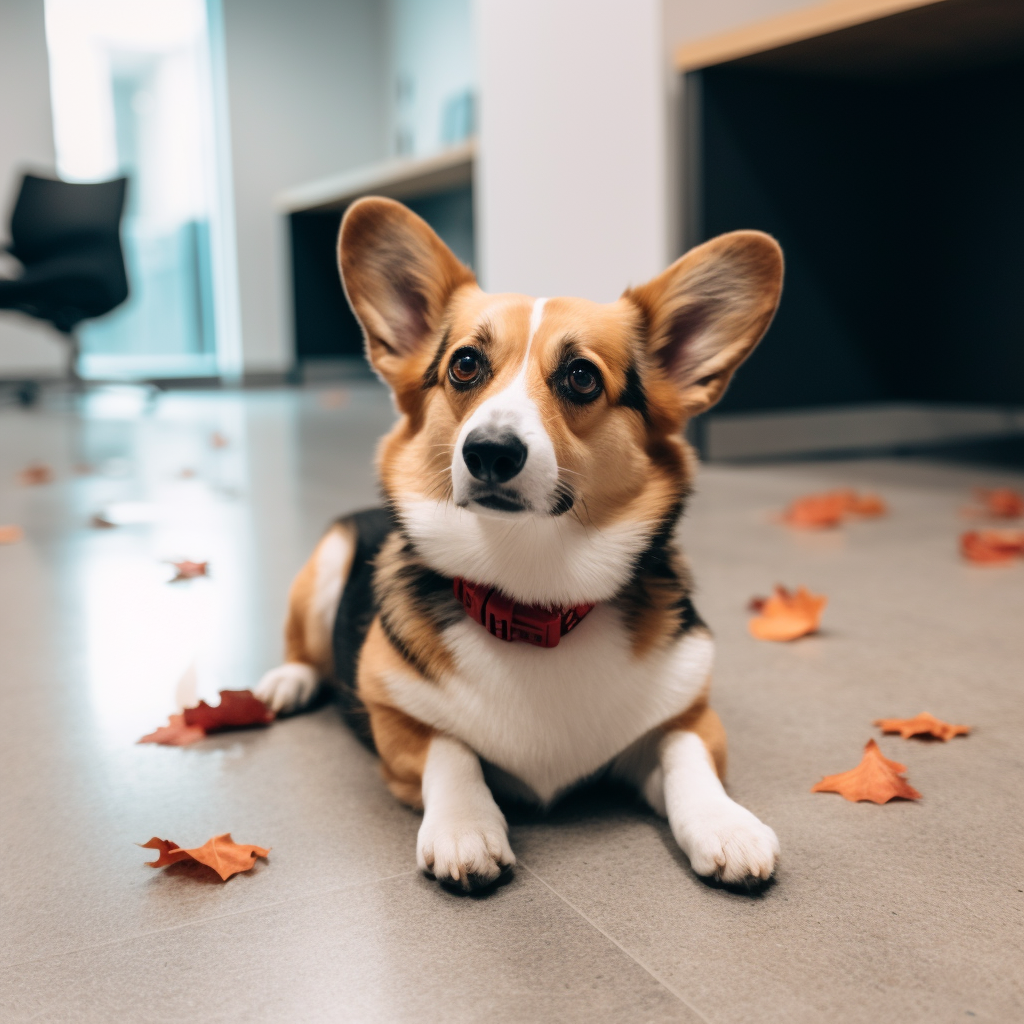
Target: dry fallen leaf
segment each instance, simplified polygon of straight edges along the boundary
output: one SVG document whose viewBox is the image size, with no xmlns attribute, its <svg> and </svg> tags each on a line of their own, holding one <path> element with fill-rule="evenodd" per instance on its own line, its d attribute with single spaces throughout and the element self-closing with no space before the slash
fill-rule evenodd
<svg viewBox="0 0 1024 1024">
<path fill-rule="evenodd" d="M 274 713 L 248 690 L 222 690 L 220 694 L 220 703 L 214 707 L 201 700 L 197 707 L 185 708 L 182 714 L 170 716 L 168 724 L 141 738 L 137 743 L 152 743 L 165 745 L 184 746 L 201 740 L 209 733 L 231 729 L 270 724 L 274 719 Z M 194 667 L 190 666 L 182 681 L 194 673 Z"/>
<path fill-rule="evenodd" d="M 219 705 L 211 706 L 202 700 L 197 707 L 185 709 L 183 716 L 185 725 L 199 727 L 208 733 L 226 729 L 270 724 L 274 719 L 274 713 L 248 690 L 221 690 Z"/>
<path fill-rule="evenodd" d="M 848 506 L 848 511 L 852 514 L 864 517 L 875 517 L 887 514 L 888 509 L 884 501 L 880 496 L 873 494 L 858 495 L 851 491 L 851 495 Z"/>
<path fill-rule="evenodd" d="M 1024 530 L 990 530 L 970 531 L 961 535 L 961 552 L 964 558 L 975 563 L 993 565 L 1006 564 L 1018 556 L 1024 555 Z"/>
<path fill-rule="evenodd" d="M 803 497 L 794 501 L 784 512 L 782 517 L 785 522 L 795 527 L 809 529 L 827 528 L 837 526 L 848 516 L 876 517 L 886 513 L 887 507 L 879 496 L 871 494 L 860 495 L 852 489 L 842 489 Z"/>
<path fill-rule="evenodd" d="M 846 772 L 825 777 L 811 788 L 811 792 L 836 792 L 851 802 L 866 801 L 882 804 L 896 798 L 912 800 L 920 799 L 921 795 L 901 776 L 907 767 L 884 757 L 874 739 L 867 742 L 862 760 L 856 768 Z"/>
<path fill-rule="evenodd" d="M 845 514 L 845 502 L 842 497 L 833 493 L 817 495 L 810 495 L 796 500 L 784 511 L 783 518 L 789 525 L 800 528 L 825 528 L 837 526 L 842 520 Z"/>
<path fill-rule="evenodd" d="M 201 727 L 187 725 L 183 714 L 170 716 L 168 725 L 159 727 L 153 732 L 144 736 L 136 742 L 141 743 L 152 743 L 164 745 L 181 746 L 189 745 L 204 738 L 207 732 Z"/>
<path fill-rule="evenodd" d="M 24 532 L 20 526 L 11 524 L 13 525 L 4 525 L 0 526 L 0 545 L 14 544 L 24 539 Z"/>
<path fill-rule="evenodd" d="M 170 564 L 176 569 L 176 574 L 169 582 L 175 582 L 199 577 L 208 575 L 208 562 L 197 562 L 186 560 L 181 561 L 171 561 Z"/>
<path fill-rule="evenodd" d="M 838 525 L 845 518 L 852 515 L 866 517 L 873 517 L 885 514 L 887 510 L 885 503 L 879 496 L 871 494 L 860 495 L 852 489 L 842 489 L 815 495 L 806 496 L 793 502 L 785 512 L 783 518 L 792 525 L 805 528 L 820 528 Z"/>
<path fill-rule="evenodd" d="M 90 527 L 96 529 L 109 529 L 116 528 L 117 524 L 104 517 L 102 514 L 97 513 L 92 516 L 89 523 Z"/>
<path fill-rule="evenodd" d="M 229 444 L 229 440 L 225 435 L 218 431 L 214 431 L 210 436 L 210 445 L 214 448 L 226 448 Z"/>
<path fill-rule="evenodd" d="M 759 611 L 759 615 L 748 622 L 750 632 L 757 639 L 775 641 L 789 641 L 817 631 L 822 613 L 827 601 L 825 596 L 812 594 L 803 587 L 798 588 L 795 593 L 777 584 L 774 594 L 767 598 L 754 598 L 750 603 L 751 610 Z"/>
<path fill-rule="evenodd" d="M 977 489 L 974 494 L 983 507 L 980 511 L 993 517 L 1000 518 L 1016 518 L 1024 516 L 1024 496 L 1010 488 L 997 488 L 995 489 Z"/>
<path fill-rule="evenodd" d="M 190 467 L 184 467 L 179 471 L 178 476 L 181 479 L 193 479 L 196 475 L 196 471 Z"/>
<path fill-rule="evenodd" d="M 41 463 L 32 463 L 19 472 L 17 478 L 19 483 L 25 486 L 29 486 L 40 485 L 50 483 L 53 479 L 53 470 L 48 466 Z"/>
<path fill-rule="evenodd" d="M 892 718 L 876 720 L 873 724 L 877 726 L 885 733 L 899 733 L 904 738 L 926 735 L 940 739 L 944 742 L 955 736 L 969 734 L 971 727 L 964 725 L 953 725 L 936 718 L 927 712 L 922 712 L 913 718 L 905 719 Z"/>
<path fill-rule="evenodd" d="M 232 841 L 230 832 L 209 839 L 201 848 L 183 849 L 173 842 L 154 837 L 144 844 L 136 844 L 140 847 L 159 850 L 158 860 L 147 862 L 150 867 L 164 867 L 178 862 L 191 860 L 209 866 L 225 881 L 235 874 L 251 870 L 257 858 L 267 858 L 271 848 L 238 844 Z"/>
</svg>

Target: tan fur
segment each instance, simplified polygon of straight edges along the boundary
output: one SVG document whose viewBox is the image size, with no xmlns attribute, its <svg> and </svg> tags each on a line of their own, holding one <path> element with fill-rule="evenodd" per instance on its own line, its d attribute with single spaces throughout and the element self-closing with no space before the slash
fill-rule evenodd
<svg viewBox="0 0 1024 1024">
<path fill-rule="evenodd" d="M 322 608 L 317 607 L 317 589 L 323 584 L 321 564 L 325 546 L 335 534 L 345 537 L 349 544 L 350 552 L 354 548 L 355 540 L 351 527 L 344 524 L 334 524 L 320 540 L 309 559 L 298 572 L 289 591 L 289 602 L 285 628 L 285 661 L 307 664 L 313 667 L 322 679 L 329 678 L 333 672 L 333 656 L 330 620 L 325 621 Z M 346 578 L 350 570 L 351 553 L 342 569 L 342 578 Z"/>
<path fill-rule="evenodd" d="M 412 672 L 385 636 L 378 619 L 372 625 L 361 653 L 358 672 L 358 692 L 368 710 L 374 742 L 381 759 L 382 774 L 393 795 L 402 802 L 417 809 L 422 808 L 421 782 L 431 738 L 436 734 L 434 730 L 393 707 L 388 698 L 382 676 L 390 670 L 408 674 Z"/>
<path fill-rule="evenodd" d="M 707 690 L 686 712 L 665 723 L 662 728 L 664 732 L 679 731 L 693 732 L 701 738 L 708 752 L 709 757 L 719 778 L 724 782 L 727 768 L 727 740 L 725 730 L 719 716 L 707 703 Z"/>
</svg>

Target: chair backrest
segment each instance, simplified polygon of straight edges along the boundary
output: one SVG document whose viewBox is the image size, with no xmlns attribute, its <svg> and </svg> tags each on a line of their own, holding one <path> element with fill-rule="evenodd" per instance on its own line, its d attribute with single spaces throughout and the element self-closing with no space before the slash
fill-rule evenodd
<svg viewBox="0 0 1024 1024">
<path fill-rule="evenodd" d="M 119 228 L 125 200 L 127 178 L 122 178 L 100 183 L 72 183 L 25 174 L 11 218 L 11 252 L 26 266 L 76 247 L 114 242 L 119 244 Z"/>
</svg>

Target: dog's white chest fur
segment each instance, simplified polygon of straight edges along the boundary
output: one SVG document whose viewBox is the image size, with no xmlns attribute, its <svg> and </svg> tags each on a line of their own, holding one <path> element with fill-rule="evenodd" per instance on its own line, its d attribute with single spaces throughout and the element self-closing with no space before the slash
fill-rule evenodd
<svg viewBox="0 0 1024 1024">
<path fill-rule="evenodd" d="M 446 630 L 444 639 L 456 662 L 456 672 L 437 683 L 428 683 L 397 672 L 386 679 L 394 703 L 415 718 L 462 740 L 486 759 L 522 781 L 546 804 L 572 784 L 594 773 L 642 735 L 691 706 L 707 680 L 713 660 L 713 641 L 704 630 L 694 630 L 664 650 L 636 659 L 617 609 L 600 604 L 554 649 L 542 649 L 520 642 L 509 643 L 496 639 L 468 617 Z"/>
</svg>

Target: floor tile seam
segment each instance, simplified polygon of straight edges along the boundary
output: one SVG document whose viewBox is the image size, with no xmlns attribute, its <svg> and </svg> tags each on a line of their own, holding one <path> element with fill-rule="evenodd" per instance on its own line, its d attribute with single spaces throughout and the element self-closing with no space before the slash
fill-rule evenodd
<svg viewBox="0 0 1024 1024">
<path fill-rule="evenodd" d="M 683 1004 L 705 1024 L 712 1024 L 705 1014 L 663 978 L 646 962 L 625 947 L 613 936 L 540 875 L 519 859 L 517 864 L 535 878 L 575 913 L 647 973 L 662 987 Z"/>
<path fill-rule="evenodd" d="M 9 970 L 118 945 L 195 926 L 203 925 L 247 914 L 257 913 L 306 899 L 325 897 L 336 893 L 369 886 L 420 873 L 418 868 L 381 877 L 334 887 L 329 889 L 305 892 L 270 903 L 240 909 L 226 913 L 197 919 L 116 938 L 18 962 L 0 965 L 0 973 Z"/>
</svg>

